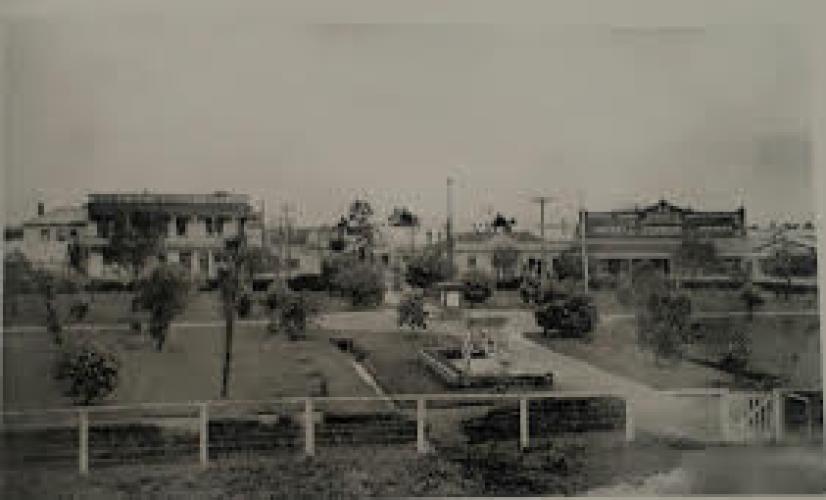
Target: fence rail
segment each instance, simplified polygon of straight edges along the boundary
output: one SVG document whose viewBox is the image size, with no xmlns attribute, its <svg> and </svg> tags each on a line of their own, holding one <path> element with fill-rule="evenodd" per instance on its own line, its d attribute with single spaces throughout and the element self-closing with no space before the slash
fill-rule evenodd
<svg viewBox="0 0 826 500">
<path fill-rule="evenodd" d="M 618 393 L 580 391 L 563 392 L 411 394 L 386 396 L 292 397 L 267 400 L 229 400 L 99 406 L 2 412 L 2 469 L 31 465 L 65 466 L 74 463 L 81 474 L 106 464 L 159 461 L 188 462 L 206 467 L 212 461 L 236 454 L 263 455 L 280 452 L 322 454 L 329 447 L 348 445 L 402 445 L 426 454 L 441 447 L 498 441 L 525 449 L 568 433 L 594 432 L 622 442 L 634 441 L 639 427 L 649 425 L 652 417 L 639 399 L 633 401 Z M 677 401 L 697 401 L 709 429 L 704 439 L 720 442 L 740 442 L 753 435 L 783 440 L 791 403 L 803 401 L 807 422 L 798 425 L 811 440 L 817 396 L 822 398 L 822 392 L 785 389 L 764 393 L 739 393 L 723 389 L 691 389 L 659 392 Z M 755 411 L 752 401 L 764 397 L 766 410 Z M 760 433 L 747 432 L 750 426 L 759 426 Z"/>
<path fill-rule="evenodd" d="M 619 395 L 602 392 L 538 392 L 514 394 L 418 394 L 389 396 L 395 405 L 388 409 L 387 397 L 297 397 L 268 400 L 232 400 L 155 403 L 12 411 L 2 412 L 3 468 L 32 464 L 66 464 L 76 460 L 78 472 L 86 474 L 97 466 L 111 463 L 154 460 L 191 461 L 206 466 L 213 460 L 235 453 L 270 453 L 280 451 L 301 452 L 309 457 L 330 446 L 369 444 L 410 446 L 420 453 L 429 453 L 439 444 L 452 442 L 460 436 L 469 441 L 491 440 L 512 441 L 524 449 L 556 432 L 608 431 L 629 442 L 634 436 L 630 404 Z M 562 425 L 576 419 L 577 425 Z"/>
</svg>

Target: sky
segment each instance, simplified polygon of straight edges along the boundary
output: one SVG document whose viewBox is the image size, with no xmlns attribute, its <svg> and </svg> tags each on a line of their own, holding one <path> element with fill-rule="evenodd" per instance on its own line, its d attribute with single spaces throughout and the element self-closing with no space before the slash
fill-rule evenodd
<svg viewBox="0 0 826 500">
<path fill-rule="evenodd" d="M 8 222 L 16 223 L 34 214 L 38 199 L 50 206 L 82 203 L 86 193 L 116 191 L 205 192 L 224 190 L 247 193 L 266 203 L 268 219 L 274 223 L 286 202 L 298 224 L 333 223 L 354 197 L 366 197 L 381 216 L 397 205 L 409 206 L 429 227 L 445 221 L 446 177 L 453 176 L 456 228 L 467 229 L 497 210 L 517 219 L 517 228 L 536 231 L 539 207 L 530 200 L 539 194 L 555 196 L 546 211 L 548 220 L 572 219 L 579 203 L 595 211 L 641 205 L 663 198 L 695 208 L 735 209 L 742 199 L 750 222 L 810 219 L 813 211 L 810 123 L 811 76 L 806 44 L 791 27 L 724 26 L 680 29 L 654 29 L 506 24 L 290 24 L 240 8 L 130 11 L 104 15 L 51 14 L 14 20 L 5 32 L 5 202 Z"/>
</svg>

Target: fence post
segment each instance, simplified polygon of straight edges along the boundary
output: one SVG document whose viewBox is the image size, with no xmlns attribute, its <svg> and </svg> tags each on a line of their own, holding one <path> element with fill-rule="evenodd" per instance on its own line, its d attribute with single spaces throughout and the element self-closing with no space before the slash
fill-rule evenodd
<svg viewBox="0 0 826 500">
<path fill-rule="evenodd" d="M 422 398 L 417 400 L 417 451 L 422 454 L 427 452 L 427 448 L 425 431 L 426 415 L 426 400 Z"/>
<path fill-rule="evenodd" d="M 313 402 L 311 398 L 306 398 L 305 403 L 304 429 L 305 437 L 305 454 L 308 456 L 313 456 L 315 449 L 315 443 L 313 409 Z"/>
<path fill-rule="evenodd" d="M 774 413 L 773 417 L 774 425 L 774 432 L 776 443 L 781 443 L 784 439 L 785 424 L 784 419 L 785 415 L 784 408 L 784 398 L 781 389 L 774 389 L 773 394 L 773 407 Z"/>
<path fill-rule="evenodd" d="M 635 437 L 635 431 L 634 418 L 632 406 L 630 398 L 626 397 L 625 400 L 625 441 L 629 443 L 633 441 Z"/>
<path fill-rule="evenodd" d="M 208 403 L 205 402 L 200 404 L 200 430 L 199 435 L 200 441 L 199 445 L 200 457 L 200 464 L 203 468 L 208 466 L 208 441 L 209 437 L 208 432 L 208 424 L 209 420 L 208 409 Z"/>
<path fill-rule="evenodd" d="M 730 419 L 731 418 L 730 411 L 729 390 L 720 390 L 720 417 L 721 439 L 724 442 L 728 442 L 731 440 Z"/>
<path fill-rule="evenodd" d="M 89 466 L 88 425 L 88 411 L 82 408 L 78 413 L 78 429 L 79 439 L 78 443 L 79 447 L 79 473 L 83 475 L 88 474 Z"/>
<path fill-rule="evenodd" d="M 528 408 L 528 400 L 523 397 L 520 401 L 520 448 L 523 450 L 527 449 L 529 445 L 529 431 Z"/>
</svg>

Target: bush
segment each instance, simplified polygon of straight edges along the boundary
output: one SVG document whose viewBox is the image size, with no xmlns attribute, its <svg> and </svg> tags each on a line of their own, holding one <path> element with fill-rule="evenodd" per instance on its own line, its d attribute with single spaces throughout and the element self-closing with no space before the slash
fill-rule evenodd
<svg viewBox="0 0 826 500">
<path fill-rule="evenodd" d="M 91 342 L 85 342 L 80 345 L 68 348 L 63 351 L 57 363 L 55 378 L 65 384 L 64 394 L 79 404 L 88 405 L 104 398 L 113 392 L 117 386 L 119 379 L 120 362 L 115 354 Z"/>
<path fill-rule="evenodd" d="M 594 329 L 597 319 L 597 311 L 590 297 L 576 296 L 565 300 L 551 301 L 540 306 L 535 313 L 535 318 L 538 325 L 543 328 L 543 333 L 547 335 L 549 330 L 557 330 L 565 336 L 571 335 L 579 337 L 583 337 Z"/>
<path fill-rule="evenodd" d="M 426 322 L 428 314 L 424 309 L 424 301 L 422 296 L 418 294 L 410 294 L 402 298 L 397 308 L 398 316 L 398 322 L 399 328 L 406 325 L 415 330 L 418 328 L 424 329 L 428 328 Z"/>
<path fill-rule="evenodd" d="M 308 274 L 301 274 L 303 275 L 298 275 L 288 280 L 287 285 L 292 291 L 315 291 L 315 292 L 327 290 L 328 284 L 322 275 Z"/>
<path fill-rule="evenodd" d="M 251 313 L 252 309 L 252 300 L 249 293 L 243 293 L 238 299 L 236 305 L 236 309 L 237 313 L 240 318 L 244 318 L 248 317 Z"/>
<path fill-rule="evenodd" d="M 485 302 L 492 296 L 493 290 L 493 279 L 486 273 L 479 271 L 472 271 L 465 274 L 463 278 L 464 289 L 463 294 L 464 299 L 472 304 L 480 304 Z"/>
<path fill-rule="evenodd" d="M 405 277 L 408 284 L 416 288 L 428 288 L 439 282 L 447 279 L 451 274 L 451 270 L 450 263 L 438 253 L 430 251 L 420 255 L 413 256 L 407 264 Z"/>
<path fill-rule="evenodd" d="M 372 306 L 380 304 L 383 300 L 385 288 L 383 271 L 378 267 L 371 264 L 353 259 L 343 266 L 338 268 L 333 277 L 333 287 L 349 298 L 353 306 Z"/>
<path fill-rule="evenodd" d="M 166 338 L 166 334 L 174 316 L 182 312 L 185 306 L 189 283 L 181 267 L 174 264 L 165 264 L 155 268 L 149 276 L 138 283 L 138 294 L 135 302 L 150 313 L 150 334 L 156 342 L 157 350 L 162 350 Z"/>
<path fill-rule="evenodd" d="M 284 330 L 287 334 L 290 340 L 295 340 L 304 336 L 311 317 L 317 314 L 318 309 L 314 303 L 305 294 L 289 294 L 284 296 L 279 306 L 279 328 Z"/>
</svg>

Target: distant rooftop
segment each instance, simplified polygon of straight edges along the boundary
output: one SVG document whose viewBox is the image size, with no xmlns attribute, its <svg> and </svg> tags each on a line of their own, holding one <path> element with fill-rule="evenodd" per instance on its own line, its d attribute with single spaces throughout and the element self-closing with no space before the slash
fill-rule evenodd
<svg viewBox="0 0 826 500">
<path fill-rule="evenodd" d="M 214 193 L 200 194 L 179 194 L 146 192 L 138 193 L 100 193 L 88 194 L 89 203 L 114 204 L 247 204 L 251 201 L 249 195 L 219 191 Z"/>
<path fill-rule="evenodd" d="M 69 206 L 67 207 L 58 207 L 48 211 L 42 215 L 26 220 L 23 224 L 24 226 L 45 225 L 81 225 L 86 224 L 88 218 L 86 209 L 83 207 Z"/>
</svg>

